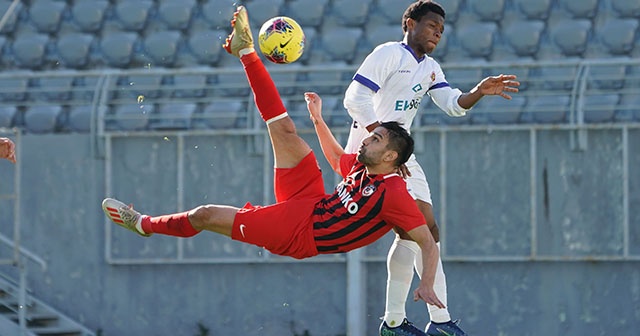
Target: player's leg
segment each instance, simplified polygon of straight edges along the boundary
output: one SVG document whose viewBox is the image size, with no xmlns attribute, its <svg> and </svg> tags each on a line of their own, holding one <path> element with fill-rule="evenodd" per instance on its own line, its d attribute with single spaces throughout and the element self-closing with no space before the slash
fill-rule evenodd
<svg viewBox="0 0 640 336">
<path fill-rule="evenodd" d="M 224 48 L 231 54 L 240 58 L 245 70 L 248 81 L 254 94 L 254 99 L 262 118 L 266 122 L 272 143 L 276 168 L 293 168 L 312 151 L 309 145 L 301 138 L 297 134 L 295 126 L 292 120 L 288 115 L 275 85 L 272 80 L 267 70 L 254 49 L 253 39 L 250 29 L 247 11 L 243 6 L 239 6 L 232 21 L 233 31 L 227 39 Z"/>
</svg>

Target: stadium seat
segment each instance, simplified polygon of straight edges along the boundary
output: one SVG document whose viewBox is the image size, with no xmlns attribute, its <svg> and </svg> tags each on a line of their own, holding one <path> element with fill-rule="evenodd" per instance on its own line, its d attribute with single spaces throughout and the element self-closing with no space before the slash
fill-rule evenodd
<svg viewBox="0 0 640 336">
<path fill-rule="evenodd" d="M 620 122 L 640 122 L 640 93 L 622 94 L 617 109 L 614 116 L 614 120 Z"/>
<path fill-rule="evenodd" d="M 18 112 L 17 106 L 13 105 L 0 105 L 0 128 L 10 128 L 12 127 L 14 123 L 14 119 Z"/>
<path fill-rule="evenodd" d="M 3 27 L 0 28 L 0 33 L 5 34 L 13 32 L 16 27 L 18 20 L 21 16 L 24 9 L 24 6 L 21 1 L 15 8 L 13 14 L 8 17 Z M 0 4 L 0 13 L 6 13 L 10 7 L 13 1 L 2 1 Z"/>
<path fill-rule="evenodd" d="M 95 96 L 98 95 L 97 90 L 101 88 L 98 87 L 101 82 L 101 77 L 104 75 L 93 74 L 91 75 L 87 75 L 79 76 L 75 77 L 72 88 L 72 94 L 75 101 L 89 102 L 93 101 Z"/>
<path fill-rule="evenodd" d="M 206 23 L 206 27 L 213 29 L 228 29 L 230 20 L 236 9 L 237 0 L 210 0 L 207 2 L 202 4 L 199 9 L 199 18 Z"/>
<path fill-rule="evenodd" d="M 11 47 L 15 63 L 21 68 L 36 69 L 40 68 L 44 65 L 45 57 L 49 47 L 49 39 L 48 35 L 36 33 L 23 33 L 15 38 Z"/>
<path fill-rule="evenodd" d="M 30 89 L 30 95 L 29 93 L 30 100 L 35 100 L 54 101 L 59 102 L 69 100 L 72 96 L 72 88 L 75 72 L 73 71 L 63 71 L 59 70 L 55 72 L 57 76 L 40 76 L 34 79 L 36 87 Z"/>
<path fill-rule="evenodd" d="M 485 0 L 481 1 L 470 1 L 469 4 L 473 13 L 482 21 L 494 21 L 496 22 L 502 20 L 504 14 L 505 0 Z"/>
<path fill-rule="evenodd" d="M 206 92 L 206 88 L 208 84 L 208 76 L 204 74 L 192 73 L 194 74 L 176 74 L 172 77 L 173 93 L 173 97 L 178 98 L 190 98 L 201 97 L 205 96 Z"/>
<path fill-rule="evenodd" d="M 545 28 L 545 21 L 536 21 L 530 20 L 528 21 L 514 21 L 509 26 L 502 28 L 503 36 L 508 44 L 513 50 L 516 55 L 523 57 L 529 57 L 533 56 L 538 52 L 541 36 Z"/>
<path fill-rule="evenodd" d="M 537 88 L 556 90 L 563 90 L 568 91 L 573 88 L 575 79 L 579 73 L 578 64 L 581 59 L 575 57 L 570 58 L 566 58 L 567 61 L 575 61 L 577 65 L 563 65 L 551 66 L 551 65 L 542 67 L 531 73 L 531 85 Z"/>
<path fill-rule="evenodd" d="M 530 116 L 533 121 L 541 123 L 561 123 L 566 122 L 569 109 L 570 96 L 566 95 L 555 95 L 553 96 L 537 95 L 528 97 L 527 104 L 524 109 L 524 114 Z"/>
<path fill-rule="evenodd" d="M 616 94 L 594 94 L 592 95 L 587 95 L 584 99 L 583 109 L 585 122 L 590 123 L 612 122 L 620 97 Z"/>
<path fill-rule="evenodd" d="M 405 10 L 414 1 L 410 0 L 378 0 L 377 3 L 376 12 L 386 19 L 387 25 L 394 25 L 401 29 L 402 18 Z M 444 6 L 447 2 L 448 4 L 454 3 L 454 7 L 459 1 L 445 1 L 444 3 L 440 1 L 438 2 Z M 445 6 L 446 16 L 446 21 L 450 21 L 449 12 Z M 455 12 L 452 12 L 453 15 Z"/>
<path fill-rule="evenodd" d="M 538 20 L 546 20 L 549 16 L 550 11 L 552 6 L 553 0 L 538 0 L 534 1 L 528 0 L 516 0 L 516 6 L 519 10 L 527 19 Z"/>
<path fill-rule="evenodd" d="M 107 65 L 113 67 L 125 67 L 129 65 L 132 59 L 133 54 L 137 47 L 139 39 L 138 35 L 133 32 L 113 32 L 104 35 L 100 42 L 100 48 L 101 54 Z"/>
<path fill-rule="evenodd" d="M 158 106 L 157 113 L 153 113 L 153 117 L 150 122 L 150 129 L 162 129 L 166 130 L 170 129 L 174 130 L 179 129 L 191 129 L 192 117 L 198 106 L 194 103 L 165 103 Z"/>
<path fill-rule="evenodd" d="M 598 8 L 598 4 L 599 0 L 557 0 L 562 8 L 563 8 L 569 13 L 571 17 L 576 18 L 592 18 L 596 15 Z"/>
<path fill-rule="evenodd" d="M 259 30 L 262 26 L 267 20 L 277 16 L 282 16 L 282 10 L 280 9 L 284 7 L 284 0 L 252 0 L 245 4 L 247 10 L 249 14 L 250 12 L 249 18 L 251 26 L 255 28 L 253 33 L 258 34 Z M 227 27 L 228 25 L 229 18 L 227 19 Z"/>
<path fill-rule="evenodd" d="M 116 4 L 114 12 L 115 14 L 115 18 L 121 26 L 123 30 L 132 31 L 142 31 L 146 27 L 149 14 L 154 2 L 150 0 L 124 0 Z"/>
<path fill-rule="evenodd" d="M 391 41 L 402 41 L 403 37 L 403 32 L 400 24 L 394 23 L 385 25 L 378 25 L 368 26 L 364 33 L 365 38 L 369 49 L 367 53 L 369 53 L 375 47 L 383 43 Z"/>
<path fill-rule="evenodd" d="M 70 107 L 67 124 L 68 129 L 73 132 L 85 133 L 90 132 L 91 128 L 92 115 L 93 107 L 90 105 L 75 105 Z"/>
<path fill-rule="evenodd" d="M 330 16 L 336 19 L 339 25 L 344 25 L 350 27 L 360 27 L 365 24 L 368 17 L 368 13 L 372 2 L 371 0 L 356 1 L 350 0 L 333 0 L 330 10 L 329 9 Z"/>
<path fill-rule="evenodd" d="M 297 77 L 302 65 L 294 63 L 292 64 L 288 64 L 286 67 L 268 62 L 265 64 L 278 90 L 282 96 L 286 96 L 291 95 L 297 92 Z"/>
<path fill-rule="evenodd" d="M 621 19 L 609 18 L 606 22 L 601 25 L 597 26 L 595 30 L 596 36 L 600 43 L 605 47 L 607 52 L 612 55 L 628 55 L 633 50 L 639 25 L 638 19 Z"/>
<path fill-rule="evenodd" d="M 27 132 L 36 133 L 51 133 L 56 131 L 58 124 L 58 119 L 60 118 L 62 111 L 62 107 L 57 105 L 35 105 L 37 106 L 32 106 L 27 109 L 24 115 L 24 125 Z"/>
<path fill-rule="evenodd" d="M 617 90 L 623 88 L 625 82 L 626 70 L 626 66 L 613 64 L 609 65 L 591 64 L 589 67 L 589 71 L 587 83 L 588 88 L 605 89 L 615 89 Z M 620 58 L 621 62 L 629 60 L 626 57 L 624 58 Z"/>
<path fill-rule="evenodd" d="M 584 19 L 578 19 L 574 20 L 568 19 L 560 22 L 552 28 L 551 35 L 553 41 L 564 56 L 582 56 L 586 49 L 586 46 L 589 40 L 589 36 L 592 26 L 591 21 Z"/>
<path fill-rule="evenodd" d="M 113 88 L 117 90 L 116 95 L 119 98 L 127 100 L 136 101 L 152 98 L 157 98 L 161 96 L 161 87 L 163 80 L 163 76 L 156 74 L 131 74 L 122 77 L 116 82 L 117 86 Z"/>
<path fill-rule="evenodd" d="M 215 100 L 205 107 L 202 113 L 197 116 L 197 121 L 200 125 L 202 127 L 214 129 L 232 129 L 237 127 L 242 115 L 246 110 L 246 104 L 239 100 L 228 100 Z"/>
<path fill-rule="evenodd" d="M 0 79 L 0 100 L 4 102 L 18 102 L 26 99 L 30 75 L 33 74 L 31 71 L 20 70 L 16 71 L 2 71 Z"/>
<path fill-rule="evenodd" d="M 461 11 L 461 4 L 463 0 L 439 0 L 438 3 L 441 4 L 445 11 L 445 21 L 451 24 L 456 22 Z M 400 24 L 403 13 L 400 13 L 399 19 L 397 19 Z M 391 2 L 396 3 L 392 0 L 388 0 L 385 2 Z M 404 9 L 405 9 L 409 6 L 405 6 Z"/>
<path fill-rule="evenodd" d="M 28 9 L 29 16 L 29 20 L 38 31 L 44 33 L 53 33 L 57 32 L 61 22 L 66 7 L 66 3 L 61 1 L 43 0 L 37 0 L 32 2 Z"/>
<path fill-rule="evenodd" d="M 94 35 L 90 34 L 75 32 L 70 32 L 68 33 L 59 35 L 59 37 L 56 42 L 56 54 L 62 65 L 65 67 L 77 69 L 83 68 L 89 64 L 91 52 L 94 47 Z"/>
<path fill-rule="evenodd" d="M 486 97 L 482 100 L 487 100 L 486 108 L 488 112 L 489 122 L 495 124 L 512 124 L 518 122 L 521 114 L 526 103 L 526 97 L 513 94 L 511 100 L 504 99 L 500 97 Z M 487 99 L 489 98 L 496 98 L 494 99 Z"/>
<path fill-rule="evenodd" d="M 333 95 L 343 94 L 347 87 L 353 74 L 353 71 L 349 71 L 345 72 L 343 69 L 348 65 L 343 61 L 337 61 L 329 63 L 322 63 L 314 64 L 314 67 L 318 67 L 319 69 L 309 71 L 305 74 L 299 77 L 299 82 L 300 93 L 307 91 L 312 90 L 320 94 Z"/>
<path fill-rule="evenodd" d="M 188 38 L 187 43 L 188 49 L 198 64 L 207 65 L 216 65 L 223 50 L 220 46 L 224 43 L 224 41 L 228 34 L 225 30 L 202 30 L 198 31 L 192 32 Z"/>
<path fill-rule="evenodd" d="M 636 0 L 610 0 L 612 8 L 619 17 L 628 18 L 636 18 L 636 19 L 640 18 L 640 2 Z"/>
<path fill-rule="evenodd" d="M 217 78 L 215 84 L 215 88 L 214 95 L 225 97 L 233 97 L 244 98 L 251 94 L 251 91 L 245 75 L 242 69 L 242 66 L 238 59 L 229 55 L 224 55 L 218 63 L 218 67 L 231 71 L 217 74 Z"/>
<path fill-rule="evenodd" d="M 143 45 L 146 57 L 148 57 L 152 66 L 172 66 L 176 60 L 178 49 L 182 40 L 182 34 L 178 31 L 158 31 L 150 34 L 143 40 Z"/>
<path fill-rule="evenodd" d="M 184 30 L 189 27 L 196 4 L 195 0 L 161 0 L 158 9 L 158 16 L 166 25 L 167 29 L 172 30 Z"/>
<path fill-rule="evenodd" d="M 361 28 L 351 27 L 336 27 L 332 29 L 324 29 L 320 35 L 321 43 L 324 50 L 330 58 L 330 61 L 343 61 L 348 63 L 352 61 L 356 53 L 356 48 L 363 35 L 363 32 Z"/>
<path fill-rule="evenodd" d="M 154 104 L 144 104 L 130 103 L 128 104 L 116 105 L 113 109 L 112 116 L 116 129 L 127 131 L 143 130 L 148 127 L 150 118 L 155 109 Z"/>
<path fill-rule="evenodd" d="M 109 6 L 109 2 L 105 0 L 86 0 L 82 1 L 75 1 L 71 9 L 71 16 L 73 23 L 77 26 L 79 31 L 95 33 L 99 31 L 102 27 L 104 18 Z"/>
<path fill-rule="evenodd" d="M 463 26 L 456 26 L 456 37 L 462 48 L 470 58 L 485 58 L 491 55 L 496 32 L 497 30 L 497 25 L 492 22 L 479 22 L 475 23 L 471 23 Z"/>
<path fill-rule="evenodd" d="M 307 27 L 318 27 L 322 22 L 327 6 L 328 0 L 294 0 L 287 3 L 285 11 L 285 15 L 294 18 L 303 28 L 305 32 Z"/>
</svg>

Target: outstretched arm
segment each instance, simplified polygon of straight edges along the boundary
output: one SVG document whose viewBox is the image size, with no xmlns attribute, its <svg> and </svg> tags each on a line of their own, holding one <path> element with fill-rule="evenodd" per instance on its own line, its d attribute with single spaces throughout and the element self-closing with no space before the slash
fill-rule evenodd
<svg viewBox="0 0 640 336">
<path fill-rule="evenodd" d="M 511 96 L 507 93 L 515 93 L 519 91 L 517 87 L 521 84 L 516 79 L 516 75 L 506 75 L 502 74 L 498 76 L 491 76 L 484 79 L 468 92 L 461 95 L 458 99 L 458 103 L 462 108 L 469 109 L 479 101 L 484 95 L 498 95 L 506 99 L 511 99 Z"/>
<path fill-rule="evenodd" d="M 334 171 L 341 175 L 340 168 L 340 157 L 346 153 L 333 135 L 322 117 L 322 101 L 319 95 L 313 92 L 308 92 L 304 94 L 306 103 L 319 140 L 323 153 Z"/>
<path fill-rule="evenodd" d="M 6 159 L 12 162 L 12 163 L 16 163 L 15 149 L 15 145 L 10 139 L 6 138 L 0 138 L 0 159 Z"/>
<path fill-rule="evenodd" d="M 437 296 L 433 288 L 434 282 L 439 256 L 439 252 L 434 239 L 426 224 L 415 228 L 408 232 L 408 233 L 413 240 L 417 242 L 421 249 L 423 266 L 423 272 L 421 276 L 421 280 L 419 286 L 414 292 L 414 301 L 422 300 L 429 304 L 434 305 L 440 308 L 446 308 Z"/>
</svg>

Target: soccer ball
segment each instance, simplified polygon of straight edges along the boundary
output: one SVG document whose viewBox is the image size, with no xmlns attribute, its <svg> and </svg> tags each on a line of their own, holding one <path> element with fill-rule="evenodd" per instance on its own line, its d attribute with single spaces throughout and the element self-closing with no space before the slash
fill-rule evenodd
<svg viewBox="0 0 640 336">
<path fill-rule="evenodd" d="M 283 16 L 279 16 L 266 21 L 262 26 L 259 32 L 258 40 L 259 48 L 266 58 L 272 62 L 281 64 L 286 63 L 291 63 L 297 60 L 303 54 L 305 43 L 305 38 L 303 30 L 297 22 L 291 18 Z"/>
</svg>

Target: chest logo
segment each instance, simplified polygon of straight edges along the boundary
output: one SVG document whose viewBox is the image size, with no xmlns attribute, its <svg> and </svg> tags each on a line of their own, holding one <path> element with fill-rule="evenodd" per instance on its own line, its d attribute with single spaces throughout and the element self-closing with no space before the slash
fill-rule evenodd
<svg viewBox="0 0 640 336">
<path fill-rule="evenodd" d="M 368 197 L 372 195 L 376 190 L 376 187 L 372 185 L 367 185 L 362 191 L 362 195 L 366 197 Z"/>
</svg>

